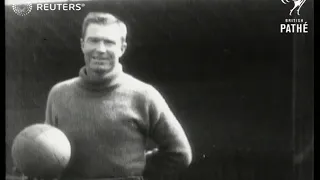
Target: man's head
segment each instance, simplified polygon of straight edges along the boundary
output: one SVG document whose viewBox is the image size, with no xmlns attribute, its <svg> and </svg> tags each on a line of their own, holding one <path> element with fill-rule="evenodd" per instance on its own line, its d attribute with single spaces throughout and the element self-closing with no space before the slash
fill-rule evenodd
<svg viewBox="0 0 320 180">
<path fill-rule="evenodd" d="M 125 24 L 116 17 L 108 13 L 92 12 L 87 15 L 84 20 L 82 28 L 81 48 L 84 55 L 86 65 L 89 70 L 100 74 L 104 74 L 112 71 L 115 66 L 119 63 L 119 58 L 124 54 L 127 45 L 126 42 L 127 29 Z"/>
</svg>

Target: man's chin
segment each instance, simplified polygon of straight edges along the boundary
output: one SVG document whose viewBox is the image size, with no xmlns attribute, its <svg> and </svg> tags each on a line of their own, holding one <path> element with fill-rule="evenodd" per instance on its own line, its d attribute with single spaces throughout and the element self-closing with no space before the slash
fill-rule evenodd
<svg viewBox="0 0 320 180">
<path fill-rule="evenodd" d="M 97 66 L 99 67 L 93 67 L 92 70 L 97 73 L 99 74 L 103 74 L 108 73 L 111 71 L 111 67 L 101 67 Z"/>
</svg>

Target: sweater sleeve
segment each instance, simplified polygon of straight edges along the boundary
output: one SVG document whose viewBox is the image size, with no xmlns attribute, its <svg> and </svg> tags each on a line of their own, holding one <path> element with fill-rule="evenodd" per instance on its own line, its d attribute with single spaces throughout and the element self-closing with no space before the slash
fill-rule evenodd
<svg viewBox="0 0 320 180">
<path fill-rule="evenodd" d="M 150 100 L 149 109 L 149 122 L 150 124 L 149 137 L 157 144 L 158 148 L 157 150 L 153 151 L 146 156 L 147 160 L 145 171 L 145 178 L 164 180 L 164 179 L 168 180 L 173 178 L 179 174 L 183 170 L 189 166 L 192 160 L 192 151 L 186 135 L 181 125 L 173 113 L 164 99 L 161 95 L 156 89 L 152 88 L 152 92 L 148 93 L 150 95 L 149 100 Z"/>
<path fill-rule="evenodd" d="M 54 113 L 54 97 L 57 90 L 57 85 L 56 85 L 54 86 L 53 86 L 48 95 L 46 106 L 45 113 L 45 122 L 43 123 L 48 124 L 54 126 L 58 127 L 57 126 L 57 121 L 56 117 Z"/>
</svg>

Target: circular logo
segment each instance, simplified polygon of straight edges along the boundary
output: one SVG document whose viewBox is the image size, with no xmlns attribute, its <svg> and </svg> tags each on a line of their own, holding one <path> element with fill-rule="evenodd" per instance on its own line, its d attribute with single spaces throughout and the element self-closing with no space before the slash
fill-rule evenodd
<svg viewBox="0 0 320 180">
<path fill-rule="evenodd" d="M 13 10 L 17 15 L 24 16 L 28 14 L 32 11 L 32 4 L 30 3 L 26 3 L 28 4 L 20 4 L 18 5 L 14 4 L 12 5 L 13 9 Z"/>
</svg>

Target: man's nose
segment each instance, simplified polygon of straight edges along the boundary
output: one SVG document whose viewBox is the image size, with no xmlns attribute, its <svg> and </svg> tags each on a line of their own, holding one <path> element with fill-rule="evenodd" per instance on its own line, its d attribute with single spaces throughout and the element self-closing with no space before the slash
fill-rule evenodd
<svg viewBox="0 0 320 180">
<path fill-rule="evenodd" d="M 107 48 L 105 44 L 103 43 L 105 42 L 99 42 L 96 49 L 98 52 L 106 52 Z"/>
</svg>

